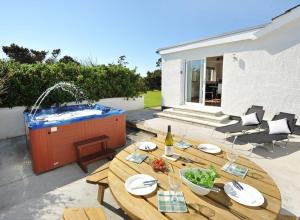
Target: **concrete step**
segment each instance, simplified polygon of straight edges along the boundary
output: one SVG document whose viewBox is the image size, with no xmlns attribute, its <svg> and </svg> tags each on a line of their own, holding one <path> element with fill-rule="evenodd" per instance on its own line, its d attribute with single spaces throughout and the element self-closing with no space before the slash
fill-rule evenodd
<svg viewBox="0 0 300 220">
<path fill-rule="evenodd" d="M 173 108 L 174 110 L 179 111 L 192 113 L 197 114 L 201 114 L 217 116 L 223 115 L 222 110 L 220 108 L 216 107 L 209 106 L 199 107 L 190 106 L 184 105 L 180 105 L 182 106 L 177 106 Z"/>
<path fill-rule="evenodd" d="M 224 114 L 216 115 L 208 113 L 209 114 L 202 112 L 194 112 L 184 111 L 176 109 L 171 108 L 163 111 L 164 114 L 168 114 L 180 116 L 184 117 L 188 117 L 202 120 L 206 120 L 212 122 L 221 123 L 225 123 L 229 121 L 229 116 Z M 160 114 L 159 112 L 158 115 Z"/>
<path fill-rule="evenodd" d="M 165 112 L 159 112 L 161 113 L 156 113 L 157 116 L 161 118 L 163 118 L 175 120 L 180 121 L 191 124 L 196 125 L 202 126 L 210 128 L 214 128 L 231 124 L 235 123 L 237 122 L 233 120 L 225 123 L 215 122 L 204 119 L 199 119 L 191 117 L 181 116 L 173 114 L 163 113 Z"/>
</svg>

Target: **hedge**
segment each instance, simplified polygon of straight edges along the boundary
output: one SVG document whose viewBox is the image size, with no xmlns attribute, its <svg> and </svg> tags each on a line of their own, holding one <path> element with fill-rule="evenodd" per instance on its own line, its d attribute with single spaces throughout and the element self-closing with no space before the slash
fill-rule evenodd
<svg viewBox="0 0 300 220">
<path fill-rule="evenodd" d="M 136 97 L 145 92 L 145 88 L 143 80 L 139 74 L 123 65 L 117 64 L 90 66 L 79 65 L 74 63 L 64 63 L 46 64 L 42 63 L 38 64 L 22 64 L 15 62 L 2 60 L 0 63 L 0 74 L 8 73 L 11 77 L 7 84 L 8 92 L 0 97 L 2 101 L 1 107 L 26 106 L 32 106 L 38 97 L 48 88 L 59 82 L 64 81 L 73 83 L 78 87 L 84 91 L 86 96 L 92 101 L 98 101 L 99 99 L 117 97 Z M 62 92 L 62 90 L 55 90 L 43 101 L 43 106 L 47 106 L 55 104 L 59 104 L 75 100 L 68 92 Z"/>
</svg>

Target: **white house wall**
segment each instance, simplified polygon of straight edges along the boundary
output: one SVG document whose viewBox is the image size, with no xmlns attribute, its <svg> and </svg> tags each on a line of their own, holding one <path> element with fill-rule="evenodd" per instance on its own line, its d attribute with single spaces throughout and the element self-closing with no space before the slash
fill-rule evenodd
<svg viewBox="0 0 300 220">
<path fill-rule="evenodd" d="M 207 57 L 224 55 L 223 66 L 222 102 L 221 106 L 224 113 L 232 115 L 240 115 L 252 104 L 259 105 L 263 105 L 266 111 L 265 119 L 269 119 L 277 112 L 283 111 L 295 113 L 300 117 L 300 18 L 281 28 L 255 40 L 248 40 L 226 44 L 207 47 L 180 52 L 162 55 L 163 62 L 162 63 L 162 85 L 163 105 L 171 107 L 181 104 L 182 100 L 179 97 L 178 93 L 183 93 L 182 82 L 178 81 L 185 79 L 179 77 L 180 68 L 179 61 L 198 59 Z M 237 61 L 234 61 L 233 54 L 236 54 Z"/>
</svg>

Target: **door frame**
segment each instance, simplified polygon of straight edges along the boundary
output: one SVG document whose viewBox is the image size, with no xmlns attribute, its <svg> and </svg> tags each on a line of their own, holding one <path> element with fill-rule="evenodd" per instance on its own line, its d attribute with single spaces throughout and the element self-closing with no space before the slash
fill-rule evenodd
<svg viewBox="0 0 300 220">
<path fill-rule="evenodd" d="M 184 81 L 185 79 L 184 86 L 184 103 L 185 105 L 194 106 L 205 106 L 205 101 L 206 81 L 206 57 L 199 59 L 186 59 L 184 63 L 185 65 L 185 70 Z M 200 103 L 190 102 L 186 101 L 187 99 L 187 93 L 188 95 L 187 88 L 188 88 L 187 83 L 188 83 L 187 80 L 187 62 L 192 61 L 200 61 L 198 60 L 203 60 L 203 71 L 204 77 L 203 75 L 202 89 L 202 93 L 201 92 L 201 87 L 199 87 L 199 101 L 200 99 L 200 94 L 202 94 L 202 98 L 202 103 L 198 102 Z M 201 79 L 200 82 L 201 84 Z"/>
<path fill-rule="evenodd" d="M 220 54 L 220 55 L 211 56 L 205 57 L 205 87 L 206 85 L 206 73 L 207 59 L 210 58 L 218 57 L 222 57 L 222 83 L 223 85 L 224 69 L 224 54 Z M 221 108 L 222 106 L 222 95 L 221 97 L 221 101 L 220 106 L 211 105 L 205 105 L 205 102 L 204 103 L 205 106 L 211 106 L 217 108 Z M 223 87 L 221 87 L 221 94 L 223 91 Z"/>
</svg>

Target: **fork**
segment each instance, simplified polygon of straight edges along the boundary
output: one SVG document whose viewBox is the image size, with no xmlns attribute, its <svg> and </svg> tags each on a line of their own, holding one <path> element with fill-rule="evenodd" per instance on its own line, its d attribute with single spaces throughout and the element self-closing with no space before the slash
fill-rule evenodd
<svg viewBox="0 0 300 220">
<path fill-rule="evenodd" d="M 232 181 L 232 182 L 235 187 L 241 191 L 244 189 L 240 183 L 239 183 L 235 180 Z"/>
<path fill-rule="evenodd" d="M 244 191 L 245 195 L 252 200 L 250 203 L 253 204 L 257 201 L 252 197 L 252 195 L 250 194 L 246 191 L 244 189 L 240 183 L 239 183 L 235 180 L 232 181 L 232 182 L 235 187 L 240 191 Z"/>
</svg>

